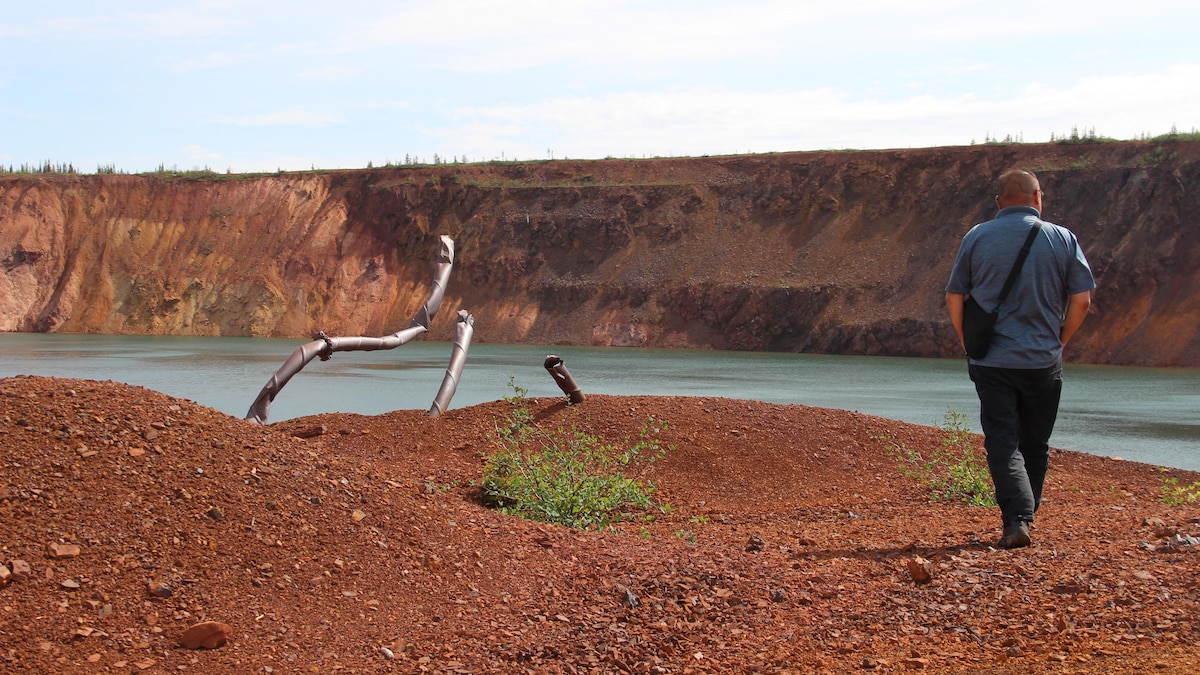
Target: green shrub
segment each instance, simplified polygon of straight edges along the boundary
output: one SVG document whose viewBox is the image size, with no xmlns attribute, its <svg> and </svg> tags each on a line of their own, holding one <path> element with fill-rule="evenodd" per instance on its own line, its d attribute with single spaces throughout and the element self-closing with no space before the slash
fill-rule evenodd
<svg viewBox="0 0 1200 675">
<path fill-rule="evenodd" d="M 1173 124 L 1169 133 L 1151 137 L 1145 140 L 1164 142 L 1193 141 L 1200 140 L 1200 133 L 1194 126 L 1189 132 L 1182 132 Z"/>
<path fill-rule="evenodd" d="M 1157 166 L 1163 163 L 1176 161 L 1177 157 L 1177 152 L 1167 147 L 1162 144 L 1158 144 L 1151 150 L 1142 155 L 1141 162 L 1143 166 Z"/>
<path fill-rule="evenodd" d="M 1188 485 L 1179 485 L 1178 479 L 1174 477 L 1166 477 L 1163 483 L 1163 491 L 1160 497 L 1160 501 L 1165 504 L 1174 505 L 1192 504 L 1200 500 L 1200 481 L 1196 481 Z"/>
<path fill-rule="evenodd" d="M 619 446 L 605 443 L 597 436 L 572 423 L 549 430 L 538 426 L 525 400 L 526 391 L 509 380 L 516 394 L 504 399 L 515 406 L 507 418 L 497 422 L 490 439 L 495 451 L 486 457 L 480 487 L 483 504 L 505 513 L 543 522 L 556 523 L 579 529 L 601 529 L 658 505 L 652 498 L 655 484 L 637 479 L 640 471 L 663 456 L 668 449 L 661 445 L 658 435 L 668 427 L 667 422 L 651 417 L 642 428 L 637 441 Z"/>
<path fill-rule="evenodd" d="M 891 452 L 899 461 L 902 474 L 917 481 L 930 490 L 930 499 L 934 501 L 961 501 L 969 505 L 985 507 L 996 506 L 994 489 L 986 462 L 976 454 L 973 437 L 966 425 L 967 417 L 951 410 L 947 412 L 940 427 L 946 434 L 939 446 L 926 456 L 919 451 L 885 437 L 881 439 L 891 446 Z"/>
</svg>

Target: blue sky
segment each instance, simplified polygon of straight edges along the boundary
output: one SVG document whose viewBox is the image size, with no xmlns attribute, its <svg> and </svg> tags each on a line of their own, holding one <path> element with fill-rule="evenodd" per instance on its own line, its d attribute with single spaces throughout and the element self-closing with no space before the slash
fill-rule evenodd
<svg viewBox="0 0 1200 675">
<path fill-rule="evenodd" d="M 165 167 L 236 172 L 349 168 L 435 157 L 470 160 L 677 156 L 831 149 L 896 148 L 960 145 L 1008 136 L 1038 143 L 1076 128 L 1122 139 L 1200 127 L 1200 2 L 1186 1 L 1010 3 L 867 0 L 856 2 L 559 0 L 512 2 L 478 0 L 310 2 L 306 0 L 62 1 L 0 0 L 0 165 L 70 163 L 88 173 L 103 165 L 134 173 Z"/>
</svg>

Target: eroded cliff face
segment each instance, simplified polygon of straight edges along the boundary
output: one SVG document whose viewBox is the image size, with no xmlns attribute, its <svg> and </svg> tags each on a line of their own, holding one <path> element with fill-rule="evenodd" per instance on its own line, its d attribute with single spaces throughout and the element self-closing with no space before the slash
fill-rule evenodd
<svg viewBox="0 0 1200 675">
<path fill-rule="evenodd" d="M 993 178 L 1006 167 L 1021 166 L 1037 172 L 1047 193 L 1045 218 L 1073 228 L 1085 247 L 1099 283 L 1092 314 L 1067 352 L 1072 362 L 1200 367 L 1200 196 L 1200 143 L 1115 143 L 1084 145 L 1025 145 L 872 152 L 804 153 L 687 159 L 565 161 L 294 174 L 224 180 L 170 180 L 142 176 L 0 177 L 0 331 L 307 337 L 316 330 L 339 335 L 383 335 L 405 326 L 426 297 L 438 235 L 450 235 L 457 243 L 456 265 L 431 338 L 450 340 L 455 309 L 474 314 L 476 342 L 684 347 L 871 355 L 958 356 L 961 352 L 944 312 L 943 289 L 959 240 L 970 226 L 992 216 Z"/>
</svg>

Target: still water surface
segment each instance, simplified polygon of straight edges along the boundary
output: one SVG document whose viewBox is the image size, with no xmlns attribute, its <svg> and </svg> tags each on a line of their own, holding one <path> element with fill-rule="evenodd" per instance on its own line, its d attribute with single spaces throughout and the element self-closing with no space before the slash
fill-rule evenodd
<svg viewBox="0 0 1200 675">
<path fill-rule="evenodd" d="M 559 355 L 586 394 L 715 396 L 845 409 L 920 424 L 941 424 L 948 410 L 966 414 L 973 430 L 978 431 L 977 401 L 963 361 L 955 360 L 650 349 L 524 346 L 473 344 L 451 409 L 511 396 L 510 378 L 536 398 L 562 395 L 541 364 L 547 352 Z M 67 335 L 0 333 L 0 378 L 20 374 L 112 380 L 154 389 L 242 418 L 265 383 L 303 340 L 274 339 Z M 1200 470 L 1200 370 L 1157 369 L 1068 365 L 1059 421 L 1051 442 L 1053 446 L 1172 467 Z M 398 409 L 428 409 L 442 381 L 452 345 L 418 340 L 389 351 L 336 353 L 327 363 L 315 359 L 285 387 L 271 407 L 271 422 L 323 412 L 377 414 Z"/>
</svg>

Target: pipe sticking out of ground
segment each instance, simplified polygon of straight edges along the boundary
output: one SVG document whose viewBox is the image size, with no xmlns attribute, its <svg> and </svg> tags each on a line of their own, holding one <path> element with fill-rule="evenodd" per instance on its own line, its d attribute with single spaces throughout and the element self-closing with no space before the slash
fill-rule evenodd
<svg viewBox="0 0 1200 675">
<path fill-rule="evenodd" d="M 548 355 L 544 362 L 544 367 L 568 398 L 571 404 L 577 404 L 585 400 L 581 389 L 567 369 L 563 359 L 555 355 Z"/>
<path fill-rule="evenodd" d="M 447 409 L 461 379 L 462 374 L 473 333 L 473 317 L 464 310 L 459 310 L 456 328 L 456 334 L 450 360 L 441 386 L 431 406 L 429 413 L 432 417 L 436 417 Z"/>
<path fill-rule="evenodd" d="M 429 297 L 411 321 L 409 327 L 383 337 L 330 337 L 321 332 L 314 334 L 312 341 L 297 348 L 265 385 L 249 409 L 245 419 L 261 424 L 267 424 L 270 405 L 289 380 L 315 358 L 319 357 L 323 361 L 328 360 L 335 351 L 370 351 L 396 348 L 429 330 L 430 323 L 440 307 L 453 264 L 454 242 L 450 237 L 442 235 L 439 240 L 439 249 L 434 268 L 434 276 Z"/>
</svg>

